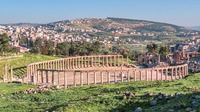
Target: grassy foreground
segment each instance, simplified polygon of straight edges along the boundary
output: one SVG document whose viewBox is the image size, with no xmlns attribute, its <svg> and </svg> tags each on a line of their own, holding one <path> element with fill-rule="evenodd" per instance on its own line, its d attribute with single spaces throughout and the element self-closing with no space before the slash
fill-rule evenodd
<svg viewBox="0 0 200 112">
<path fill-rule="evenodd" d="M 30 88 L 36 88 L 36 86 L 22 84 L 6 83 L 0 83 L 0 111 L 5 112 L 24 112 L 28 111 L 39 112 L 50 111 L 79 112 L 83 112 L 91 111 L 89 112 L 104 111 L 111 111 L 115 112 L 128 111 L 133 112 L 137 107 L 141 107 L 145 112 L 157 111 L 155 112 L 166 112 L 172 109 L 175 111 L 179 110 L 184 112 L 186 108 L 191 107 L 193 110 L 200 111 L 200 106 L 195 107 L 191 105 L 192 100 L 200 103 L 200 99 L 194 99 L 190 97 L 193 95 L 200 95 L 200 74 L 193 74 L 184 79 L 172 81 L 161 81 L 145 82 L 147 81 L 138 82 L 111 84 L 103 84 L 79 87 L 75 87 L 66 89 L 52 90 L 43 93 L 29 94 L 24 94 L 12 95 L 13 92 L 24 90 Z M 177 93 L 181 94 L 179 98 L 172 97 L 168 99 L 164 99 L 158 100 L 157 105 L 151 106 L 150 103 L 153 98 L 151 97 L 144 97 L 144 94 L 148 92 L 159 93 L 161 92 L 167 94 L 173 94 Z M 136 94 L 135 97 L 123 99 L 123 93 L 125 92 L 132 92 Z M 118 94 L 120 91 L 122 94 Z M 176 106 L 180 106 L 180 108 Z"/>
</svg>

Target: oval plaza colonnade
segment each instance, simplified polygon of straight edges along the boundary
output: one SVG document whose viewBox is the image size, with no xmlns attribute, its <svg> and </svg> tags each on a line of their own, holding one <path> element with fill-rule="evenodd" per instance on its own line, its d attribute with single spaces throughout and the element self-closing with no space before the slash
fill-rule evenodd
<svg viewBox="0 0 200 112">
<path fill-rule="evenodd" d="M 124 66 L 123 57 L 122 55 L 99 55 L 95 56 L 85 56 L 71 57 L 60 59 L 42 62 L 37 63 L 33 63 L 27 66 L 27 81 L 32 83 L 35 84 L 41 84 L 45 83 L 68 87 L 69 86 L 78 86 L 101 83 L 110 83 L 123 82 L 149 80 L 168 80 L 179 79 L 184 77 L 188 75 L 188 65 L 186 64 L 181 65 L 164 67 L 154 68 L 145 68 L 141 69 L 137 68 L 129 68 Z"/>
</svg>

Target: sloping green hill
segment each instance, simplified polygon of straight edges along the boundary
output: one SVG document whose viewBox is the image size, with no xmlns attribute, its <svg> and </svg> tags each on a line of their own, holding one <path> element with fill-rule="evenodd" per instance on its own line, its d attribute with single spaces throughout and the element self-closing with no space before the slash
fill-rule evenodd
<svg viewBox="0 0 200 112">
<path fill-rule="evenodd" d="M 43 61 L 48 60 L 52 60 L 58 58 L 58 57 L 49 56 L 37 54 L 22 54 L 22 57 L 18 57 L 5 59 L 1 59 L 0 62 L 0 79 L 3 75 L 4 69 L 4 65 L 6 64 L 8 65 L 8 69 L 11 67 L 9 66 L 14 66 L 12 67 L 16 70 L 12 71 L 14 72 L 14 75 L 20 76 L 25 74 L 26 72 L 26 66 L 31 63 Z"/>
</svg>

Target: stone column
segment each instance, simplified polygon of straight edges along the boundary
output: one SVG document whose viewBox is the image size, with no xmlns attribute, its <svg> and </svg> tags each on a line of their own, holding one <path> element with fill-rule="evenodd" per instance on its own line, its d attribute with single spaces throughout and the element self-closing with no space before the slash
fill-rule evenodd
<svg viewBox="0 0 200 112">
<path fill-rule="evenodd" d="M 156 72 L 156 80 L 158 80 L 159 69 L 157 69 Z"/>
<path fill-rule="evenodd" d="M 98 56 L 99 60 L 99 64 L 98 62 L 99 68 L 101 65 L 101 58 L 102 57 Z"/>
<path fill-rule="evenodd" d="M 120 66 L 119 62 L 120 58 L 119 54 L 118 56 L 117 54 L 117 66 Z"/>
<path fill-rule="evenodd" d="M 76 61 L 75 64 L 75 68 L 79 67 L 78 66 L 78 57 L 76 57 L 75 60 Z"/>
<path fill-rule="evenodd" d="M 89 58 L 87 60 L 88 64 L 87 67 L 90 67 L 90 57 L 86 57 Z"/>
<path fill-rule="evenodd" d="M 151 81 L 153 81 L 153 70 L 151 70 Z"/>
<path fill-rule="evenodd" d="M 186 75 L 188 75 L 188 64 L 186 67 L 186 72 L 187 70 Z"/>
<path fill-rule="evenodd" d="M 47 69 L 49 69 L 49 62 L 47 62 Z"/>
<path fill-rule="evenodd" d="M 122 55 L 122 65 L 120 66 L 124 66 L 124 60 Z"/>
<path fill-rule="evenodd" d="M 51 65 L 52 63 L 52 69 L 54 69 L 55 65 L 54 66 L 54 61 L 52 61 Z"/>
<path fill-rule="evenodd" d="M 80 85 L 83 86 L 83 75 L 81 71 L 80 74 Z"/>
<path fill-rule="evenodd" d="M 65 70 L 64 72 L 64 85 L 66 89 L 67 87 L 67 75 Z"/>
<path fill-rule="evenodd" d="M 181 67 L 182 73 L 182 79 L 184 76 L 184 67 Z"/>
<path fill-rule="evenodd" d="M 48 76 L 48 71 L 44 71 L 46 72 L 46 83 L 49 83 Z"/>
<path fill-rule="evenodd" d="M 98 57 L 94 56 L 94 66 L 97 67 L 97 58 Z"/>
<path fill-rule="evenodd" d="M 81 58 L 81 67 L 83 68 L 84 67 L 83 62 L 83 55 Z"/>
<path fill-rule="evenodd" d="M 130 82 L 130 76 L 129 69 L 127 72 L 128 82 Z"/>
<path fill-rule="evenodd" d="M 76 88 L 76 73 L 77 72 L 73 71 L 74 75 L 74 85 Z"/>
<path fill-rule="evenodd" d="M 29 78 L 30 76 L 30 68 L 28 64 L 27 68 L 26 72 L 27 71 L 26 77 Z M 4 71 L 4 73 L 5 73 L 5 72 Z"/>
<path fill-rule="evenodd" d="M 166 73 L 165 77 L 165 80 L 168 80 L 168 69 L 169 68 L 165 69 L 165 75 Z"/>
<path fill-rule="evenodd" d="M 185 76 L 187 75 L 188 69 L 187 71 L 187 66 L 185 66 Z"/>
<path fill-rule="evenodd" d="M 87 72 L 87 85 L 89 85 L 90 84 L 89 79 L 89 72 Z"/>
<path fill-rule="evenodd" d="M 81 59 L 80 61 L 81 57 L 78 57 L 78 68 L 80 68 L 80 67 Z"/>
<path fill-rule="evenodd" d="M 85 58 L 84 63 L 85 66 L 83 67 L 86 67 L 86 56 L 83 58 Z"/>
<path fill-rule="evenodd" d="M 173 78 L 173 76 L 174 72 L 173 74 L 174 68 L 171 68 L 171 81 Z"/>
<path fill-rule="evenodd" d="M 55 84 L 54 77 L 54 71 L 52 71 L 52 84 Z"/>
<path fill-rule="evenodd" d="M 146 75 L 145 73 L 146 77 L 146 81 L 148 81 L 148 70 L 146 70 Z"/>
<path fill-rule="evenodd" d="M 103 78 L 103 72 L 101 72 L 101 83 L 102 85 L 104 81 Z"/>
<path fill-rule="evenodd" d="M 135 79 L 137 79 L 136 74 L 137 71 L 135 69 L 134 74 L 134 81 L 138 81 Z"/>
<path fill-rule="evenodd" d="M 120 74 L 121 72 L 121 82 L 123 82 L 123 72 L 121 70 Z"/>
<path fill-rule="evenodd" d="M 57 75 L 58 79 L 58 86 L 60 86 L 60 71 L 58 71 L 58 77 Z"/>
<path fill-rule="evenodd" d="M 6 82 L 8 78 L 7 71 L 7 64 L 5 64 L 4 67 L 4 71 L 3 82 Z M 27 68 L 28 70 L 28 67 Z M 27 71 L 27 73 L 28 73 L 28 72 Z"/>
<path fill-rule="evenodd" d="M 106 56 L 106 66 L 108 67 L 109 66 L 108 63 L 108 56 Z"/>
<path fill-rule="evenodd" d="M 102 66 L 106 66 L 104 64 L 105 57 L 103 55 L 102 60 Z"/>
<path fill-rule="evenodd" d="M 41 82 L 44 83 L 44 81 L 43 70 L 41 70 Z"/>
<path fill-rule="evenodd" d="M 32 76 L 33 68 L 32 70 L 32 65 L 28 66 L 30 67 L 30 73 L 28 78 L 32 78 L 29 76 Z"/>
<path fill-rule="evenodd" d="M 110 83 L 110 71 L 107 71 L 108 79 L 108 83 Z"/>
<path fill-rule="evenodd" d="M 114 82 L 116 83 L 117 82 L 116 71 L 114 69 Z"/>
<path fill-rule="evenodd" d="M 72 69 L 76 68 L 74 66 L 74 58 L 72 58 Z"/>
<path fill-rule="evenodd" d="M 36 76 L 37 72 L 33 74 L 33 84 L 36 85 Z"/>
<path fill-rule="evenodd" d="M 109 59 L 108 58 L 109 62 L 110 67 L 112 67 L 112 61 L 113 63 L 112 58 L 112 56 L 108 57 Z"/>
<path fill-rule="evenodd" d="M 67 69 L 69 69 L 69 64 L 70 60 L 68 58 L 67 60 Z"/>
<path fill-rule="evenodd" d="M 175 79 L 177 79 L 177 66 L 175 69 Z"/>
<path fill-rule="evenodd" d="M 116 56 L 114 56 L 114 65 L 116 68 Z"/>
<path fill-rule="evenodd" d="M 11 79 L 11 83 L 13 80 L 13 67 L 11 65 L 10 69 Z"/>
<path fill-rule="evenodd" d="M 56 69 L 61 69 L 61 60 L 56 61 L 58 62 L 58 68 Z"/>
<path fill-rule="evenodd" d="M 65 60 L 63 58 L 62 62 L 63 62 L 62 66 L 63 64 L 62 68 L 64 71 L 65 67 Z"/>
<path fill-rule="evenodd" d="M 58 67 L 58 64 L 56 59 L 55 64 L 55 71 Z"/>
<path fill-rule="evenodd" d="M 179 80 L 181 77 L 181 67 L 179 67 Z"/>
<path fill-rule="evenodd" d="M 164 70 L 162 68 L 161 70 L 161 80 L 163 80 L 163 76 L 164 72 L 163 74 Z"/>
<path fill-rule="evenodd" d="M 141 70 L 139 71 L 140 81 L 142 81 L 142 71 Z"/>
<path fill-rule="evenodd" d="M 68 60 L 69 59 L 65 58 L 65 70 L 68 69 Z"/>
<path fill-rule="evenodd" d="M 94 72 L 94 84 L 96 84 L 96 72 Z"/>
<path fill-rule="evenodd" d="M 37 80 L 37 85 L 39 82 L 39 74 L 40 76 L 39 71 L 35 71 L 38 73 L 36 74 Z"/>
<path fill-rule="evenodd" d="M 95 62 L 93 62 L 94 60 L 92 55 L 91 60 L 91 67 L 93 67 L 93 63 Z"/>
</svg>

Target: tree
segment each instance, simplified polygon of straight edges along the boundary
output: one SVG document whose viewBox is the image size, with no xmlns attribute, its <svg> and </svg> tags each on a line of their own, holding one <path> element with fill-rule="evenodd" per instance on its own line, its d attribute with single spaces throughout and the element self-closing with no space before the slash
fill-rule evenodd
<svg viewBox="0 0 200 112">
<path fill-rule="evenodd" d="M 152 44 L 147 45 L 147 47 L 146 47 L 148 51 L 148 52 L 153 53 L 157 52 L 158 48 L 158 45 L 154 43 Z"/>
<path fill-rule="evenodd" d="M 9 43 L 10 38 L 9 38 L 7 34 L 4 33 L 3 35 L 0 35 L 0 53 L 9 52 L 11 49 L 11 45 Z"/>
<path fill-rule="evenodd" d="M 70 44 L 68 42 L 64 42 L 62 43 L 58 43 L 56 47 L 56 54 L 59 55 L 65 55 L 65 56 L 69 55 L 69 50 Z"/>
<path fill-rule="evenodd" d="M 69 49 L 69 56 L 74 56 L 75 54 L 75 47 L 73 41 L 71 39 L 71 45 Z"/>
<path fill-rule="evenodd" d="M 167 55 L 169 52 L 169 47 L 167 46 L 161 46 L 159 52 L 160 55 Z"/>
</svg>

